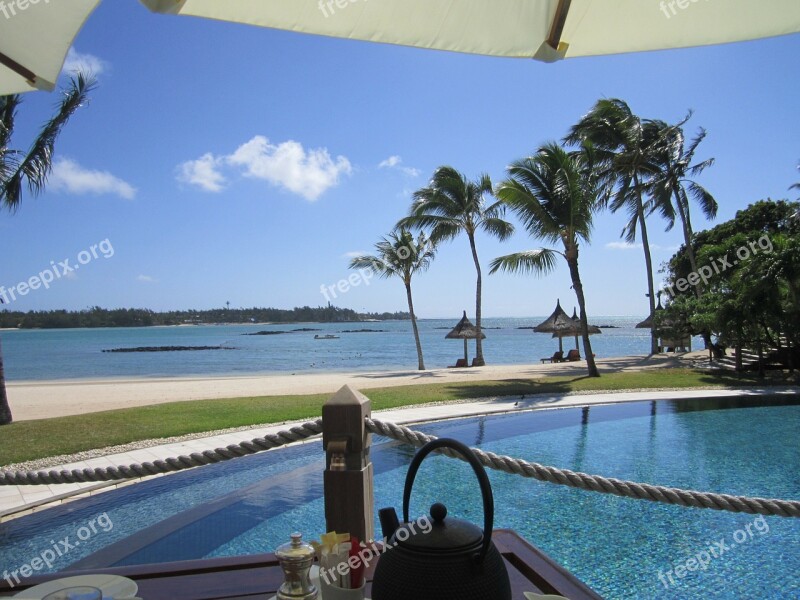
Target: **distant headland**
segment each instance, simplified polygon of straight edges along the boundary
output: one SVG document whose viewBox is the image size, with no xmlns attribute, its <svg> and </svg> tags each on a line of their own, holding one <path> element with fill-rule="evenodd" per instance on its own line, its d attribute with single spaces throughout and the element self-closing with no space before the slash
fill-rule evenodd
<svg viewBox="0 0 800 600">
<path fill-rule="evenodd" d="M 322 307 L 296 307 L 292 309 L 262 308 L 223 308 L 203 310 L 184 310 L 160 312 L 136 308 L 106 309 L 99 307 L 78 311 L 57 310 L 43 311 L 0 311 L 0 328 L 35 329 L 168 326 L 191 325 L 278 323 L 338 323 L 369 322 L 393 320 L 408 320 L 411 316 L 406 312 L 359 313 L 350 309 L 330 305 Z"/>
</svg>

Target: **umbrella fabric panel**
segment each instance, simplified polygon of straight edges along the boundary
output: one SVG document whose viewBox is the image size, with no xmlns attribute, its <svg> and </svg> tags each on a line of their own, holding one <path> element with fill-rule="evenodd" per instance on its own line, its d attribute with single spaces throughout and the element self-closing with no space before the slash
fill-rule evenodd
<svg viewBox="0 0 800 600">
<path fill-rule="evenodd" d="M 40 1 L 25 4 L 5 2 L 0 9 L 0 83 L 0 94 L 11 94 L 31 91 L 35 89 L 53 90 L 67 54 L 77 33 L 98 4 L 99 0 Z M 24 73 L 17 72 L 10 64 L 16 63 L 16 68 Z"/>
<path fill-rule="evenodd" d="M 359 40 L 476 54 L 531 58 L 541 42 L 546 38 L 557 4 L 557 0 L 491 0 L 331 0 L 224 0 L 187 0 L 181 3 L 170 0 L 140 0 L 154 11 L 205 17 L 285 30 Z"/>
<path fill-rule="evenodd" d="M 547 62 L 565 58 L 708 45 L 783 35 L 800 31 L 800 3 L 796 0 L 771 0 L 759 3 L 748 0 L 704 1 L 684 0 L 454 0 L 268 0 L 140 0 L 153 10 L 246 23 L 266 27 L 345 38 L 485 55 L 536 58 Z M 556 15 L 566 9 L 567 16 L 556 51 L 547 43 Z"/>
<path fill-rule="evenodd" d="M 744 0 L 709 1 L 684 0 L 573 0 L 561 40 L 569 45 L 565 57 L 590 56 L 709 45 L 784 35 L 800 31 L 800 3 L 796 0 L 771 0 L 759 2 Z"/>
</svg>

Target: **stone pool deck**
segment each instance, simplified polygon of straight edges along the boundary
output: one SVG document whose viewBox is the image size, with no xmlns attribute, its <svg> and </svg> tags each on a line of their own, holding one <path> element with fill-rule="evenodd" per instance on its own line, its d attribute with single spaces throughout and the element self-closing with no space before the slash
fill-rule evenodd
<svg viewBox="0 0 800 600">
<path fill-rule="evenodd" d="M 604 393 L 580 393 L 490 398 L 454 403 L 427 405 L 373 412 L 373 416 L 378 419 L 403 424 L 491 414 L 507 413 L 523 410 L 570 407 L 625 402 L 728 397 L 751 397 L 761 395 L 800 395 L 798 387 L 755 387 L 746 389 L 701 389 L 661 391 L 635 391 Z M 295 422 L 254 428 L 242 431 L 155 446 L 52 467 L 46 470 L 97 468 L 145 462 L 222 447 L 287 429 L 302 422 Z M 128 481 L 75 484 L 0 486 L 0 523 L 63 503 L 136 483 L 142 479 Z M 318 443 L 320 438 L 314 438 L 300 443 Z"/>
</svg>

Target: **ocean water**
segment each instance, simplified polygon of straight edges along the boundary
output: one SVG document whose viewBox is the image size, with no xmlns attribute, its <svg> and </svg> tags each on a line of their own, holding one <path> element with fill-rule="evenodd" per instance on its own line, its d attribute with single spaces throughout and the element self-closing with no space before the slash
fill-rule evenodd
<svg viewBox="0 0 800 600">
<path fill-rule="evenodd" d="M 325 371 L 357 372 L 362 371 L 416 369 L 417 359 L 410 321 L 252 325 L 211 325 L 168 327 L 35 330 L 13 330 L 0 332 L 6 376 L 9 381 L 97 378 L 170 377 L 211 375 L 226 376 L 278 373 L 303 373 Z M 538 364 L 540 358 L 552 355 L 558 348 L 558 340 L 520 327 L 533 327 L 546 317 L 540 317 L 484 319 L 484 354 L 487 364 Z M 633 328 L 642 317 L 598 317 L 591 320 L 596 325 L 615 325 L 592 337 L 593 351 L 598 358 L 647 354 L 649 350 L 649 331 Z M 445 335 L 459 320 L 419 320 L 421 340 L 427 369 L 440 368 L 455 364 L 456 359 L 463 356 L 463 341 L 445 339 Z M 225 346 L 225 350 L 132 353 L 103 353 L 104 349 L 142 346 Z M 264 330 L 290 332 L 285 334 L 251 336 L 246 334 Z M 564 338 L 564 350 L 574 348 L 574 338 Z M 470 360 L 475 355 L 475 340 L 468 341 Z M 339 339 L 317 340 L 314 335 L 336 335 Z M 351 334 L 344 330 L 371 330 Z M 294 331 L 307 327 L 316 331 Z"/>
</svg>

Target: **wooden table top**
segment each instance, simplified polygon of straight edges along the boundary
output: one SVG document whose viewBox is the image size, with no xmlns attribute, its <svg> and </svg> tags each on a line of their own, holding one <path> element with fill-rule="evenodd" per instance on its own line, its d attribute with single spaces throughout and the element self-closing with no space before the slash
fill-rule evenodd
<svg viewBox="0 0 800 600">
<path fill-rule="evenodd" d="M 27 587 L 58 578 L 79 575 L 106 573 L 119 575 L 135 580 L 139 587 L 138 595 L 145 600 L 266 600 L 275 594 L 283 579 L 282 572 L 273 553 L 252 556 L 193 561 L 58 573 L 26 580 Z M 572 600 L 596 600 L 601 598 L 566 570 L 511 530 L 494 530 L 493 541 L 504 558 L 511 582 L 514 600 L 524 600 L 523 591 L 561 595 Z M 10 591 L 6 581 L 0 581 L 0 597 L 10 597 L 24 589 L 22 585 Z M 374 570 L 374 563 L 367 572 L 367 597 L 371 590 L 371 581 Z"/>
</svg>

